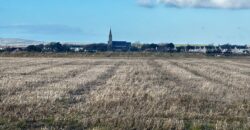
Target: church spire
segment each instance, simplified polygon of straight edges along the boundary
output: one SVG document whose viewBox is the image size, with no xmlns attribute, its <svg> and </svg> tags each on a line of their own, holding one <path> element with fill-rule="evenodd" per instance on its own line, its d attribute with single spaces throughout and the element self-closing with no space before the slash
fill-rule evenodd
<svg viewBox="0 0 250 130">
<path fill-rule="evenodd" d="M 112 36 L 112 31 L 110 27 L 109 37 L 110 36 Z"/>
<path fill-rule="evenodd" d="M 108 44 L 111 45 L 112 45 L 112 39 L 113 41 L 112 36 L 112 31 L 110 27 L 109 38 Z"/>
</svg>

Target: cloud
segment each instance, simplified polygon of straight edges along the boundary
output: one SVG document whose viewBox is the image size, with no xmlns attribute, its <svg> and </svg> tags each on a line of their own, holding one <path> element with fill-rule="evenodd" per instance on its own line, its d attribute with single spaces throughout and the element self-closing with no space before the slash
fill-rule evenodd
<svg viewBox="0 0 250 130">
<path fill-rule="evenodd" d="M 225 9 L 250 9 L 250 0 L 138 0 L 138 3 L 143 6 L 154 6 L 159 4 L 163 4 L 170 7 L 187 8 L 208 8 Z"/>
<path fill-rule="evenodd" d="M 2 29 L 2 33 L 3 31 L 19 33 L 34 34 L 52 35 L 71 35 L 82 34 L 83 32 L 80 28 L 72 27 L 65 25 L 59 25 L 52 24 L 48 25 L 10 25 L 0 26 L 0 32 Z"/>
<path fill-rule="evenodd" d="M 138 0 L 138 4 L 140 4 L 142 6 L 146 7 L 151 8 L 155 6 L 156 2 L 155 0 Z"/>
</svg>

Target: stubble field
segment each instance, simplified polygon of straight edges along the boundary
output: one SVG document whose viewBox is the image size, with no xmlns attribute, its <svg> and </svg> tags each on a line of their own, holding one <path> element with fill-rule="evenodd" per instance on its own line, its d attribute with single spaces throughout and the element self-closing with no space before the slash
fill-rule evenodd
<svg viewBox="0 0 250 130">
<path fill-rule="evenodd" d="M 138 58 L 128 59 L 123 58 L 115 59 L 102 59 L 58 58 L 0 58 L 0 129 L 93 129 L 97 130 L 114 129 L 176 129 L 180 130 L 185 129 L 204 129 L 208 130 L 213 129 L 223 130 L 234 129 L 250 129 L 250 61 L 247 59 L 178 59 L 154 59 L 146 58 L 142 59 Z"/>
</svg>

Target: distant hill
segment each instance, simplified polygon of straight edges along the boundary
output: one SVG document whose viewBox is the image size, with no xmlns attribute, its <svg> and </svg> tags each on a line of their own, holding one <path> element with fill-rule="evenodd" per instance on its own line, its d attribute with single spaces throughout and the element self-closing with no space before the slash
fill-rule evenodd
<svg viewBox="0 0 250 130">
<path fill-rule="evenodd" d="M 35 45 L 42 44 L 46 44 L 47 42 L 40 41 L 30 40 L 15 38 L 0 38 L 0 45 L 3 46 L 22 46 Z"/>
</svg>

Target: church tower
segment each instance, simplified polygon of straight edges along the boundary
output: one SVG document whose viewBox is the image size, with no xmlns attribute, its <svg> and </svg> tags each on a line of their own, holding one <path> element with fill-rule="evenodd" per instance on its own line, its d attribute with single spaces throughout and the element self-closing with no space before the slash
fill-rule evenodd
<svg viewBox="0 0 250 130">
<path fill-rule="evenodd" d="M 112 46 L 112 39 L 113 41 L 112 36 L 112 32 L 111 28 L 109 34 L 109 38 L 108 45 L 111 46 Z"/>
</svg>

